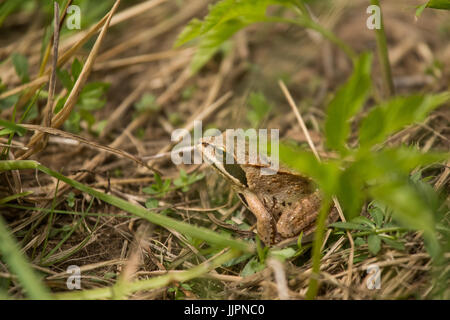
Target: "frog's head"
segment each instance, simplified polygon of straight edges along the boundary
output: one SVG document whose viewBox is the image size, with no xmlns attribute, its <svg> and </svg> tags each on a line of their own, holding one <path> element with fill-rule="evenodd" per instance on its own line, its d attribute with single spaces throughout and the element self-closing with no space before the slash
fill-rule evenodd
<svg viewBox="0 0 450 320">
<path fill-rule="evenodd" d="M 223 142 L 222 136 L 212 136 L 208 137 L 202 138 L 197 145 L 197 149 L 202 155 L 204 160 L 215 169 L 223 176 L 231 182 L 232 182 L 235 187 L 242 188 L 247 187 L 247 181 L 245 172 L 237 162 L 234 154 L 227 152 L 225 144 Z"/>
</svg>

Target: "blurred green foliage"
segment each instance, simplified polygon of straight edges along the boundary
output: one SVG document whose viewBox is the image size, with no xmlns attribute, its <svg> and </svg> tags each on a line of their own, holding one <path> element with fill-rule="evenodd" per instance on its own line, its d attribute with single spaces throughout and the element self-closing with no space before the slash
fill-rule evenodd
<svg viewBox="0 0 450 320">
<path fill-rule="evenodd" d="M 406 96 L 396 96 L 371 108 L 365 117 L 360 116 L 362 110 L 372 98 L 371 68 L 372 64 L 372 54 L 364 53 L 358 56 L 330 31 L 315 23 L 302 0 L 221 0 L 210 6 L 208 15 L 202 20 L 193 19 L 178 36 L 174 47 L 195 42 L 196 53 L 191 62 L 193 72 L 200 70 L 231 36 L 244 27 L 257 22 L 279 22 L 290 23 L 315 30 L 340 47 L 352 59 L 354 70 L 348 81 L 338 89 L 326 110 L 325 132 L 326 146 L 338 154 L 338 158 L 322 162 L 316 159 L 313 153 L 284 145 L 280 149 L 281 160 L 294 169 L 313 178 L 324 193 L 324 203 L 330 203 L 332 196 L 337 196 L 349 223 L 334 225 L 337 229 L 351 226 L 356 230 L 370 232 L 358 238 L 358 243 L 367 243 L 372 254 L 376 254 L 380 250 L 382 242 L 401 249 L 403 245 L 390 235 L 379 236 L 378 231 L 386 227 L 385 215 L 386 211 L 392 212 L 393 219 L 403 227 L 422 231 L 428 251 L 435 261 L 442 261 L 443 253 L 437 229 L 440 219 L 435 207 L 426 200 L 439 198 L 434 190 L 424 182 L 411 181 L 411 172 L 421 167 L 438 164 L 448 159 L 450 154 L 432 152 L 424 153 L 412 146 L 385 147 L 384 143 L 389 136 L 410 125 L 423 121 L 429 113 L 450 100 L 450 93 L 430 94 L 417 94 Z M 255 127 L 270 109 L 261 94 L 252 96 L 251 105 L 253 109 L 248 113 L 248 119 Z M 267 9 L 271 4 L 292 10 L 296 14 L 294 19 L 287 19 L 277 14 L 280 10 L 268 16 Z M 364 204 L 370 199 L 376 202 L 378 209 L 369 210 L 372 220 L 360 217 Z M 357 145 L 349 148 L 348 141 L 355 125 L 359 126 Z M 448 1 L 430 1 L 426 2 L 425 7 L 445 9 Z M 245 270 L 251 273 L 258 269 L 263 259 L 249 261 Z M 355 116 L 363 121 L 354 123 Z M 313 245 L 320 248 L 319 241 Z M 321 214 L 318 220 L 325 221 Z M 380 207 L 386 208 L 382 213 Z"/>
<path fill-rule="evenodd" d="M 364 117 L 359 125 L 359 145 L 351 149 L 347 143 L 353 116 L 359 113 L 369 98 L 371 54 L 362 54 L 355 64 L 354 72 L 350 78 L 337 92 L 327 108 L 327 116 L 325 130 L 328 148 L 337 151 L 339 155 L 337 159 L 319 162 L 311 152 L 305 151 L 282 145 L 280 151 L 281 160 L 298 171 L 313 177 L 327 197 L 337 196 L 347 219 L 351 220 L 360 214 L 364 203 L 371 198 L 393 210 L 393 218 L 402 226 L 423 232 L 429 253 L 438 260 L 442 253 L 435 226 L 439 221 L 435 205 L 428 203 L 423 190 L 411 182 L 410 171 L 423 166 L 432 165 L 450 158 L 448 153 L 429 152 L 425 153 L 412 146 L 384 147 L 383 143 L 386 138 L 407 126 L 422 121 L 433 110 L 450 101 L 450 93 L 397 96 L 376 106 Z M 377 237 L 371 235 L 369 245 L 372 252 L 377 252 L 380 241 Z M 350 99 L 344 92 L 356 95 L 355 100 Z M 360 87 L 364 94 L 355 91 L 355 87 Z M 435 193 L 429 186 L 426 193 Z"/>
<path fill-rule="evenodd" d="M 252 92 L 249 97 L 248 103 L 251 108 L 247 113 L 247 118 L 253 128 L 258 128 L 261 123 L 268 115 L 271 109 L 272 109 L 272 105 L 268 102 L 266 96 L 261 92 Z"/>
<path fill-rule="evenodd" d="M 32 14 L 36 13 L 43 16 L 45 24 L 49 25 L 53 18 L 53 1 L 31 0 L 5 0 L 0 3 L 0 27 L 9 16 L 16 13 Z M 83 29 L 91 25 L 108 12 L 115 0 L 92 1 L 88 0 L 74 0 L 71 5 L 76 5 L 80 7 L 82 16 L 81 23 L 81 28 Z M 60 8 L 63 8 L 67 2 L 67 0 L 57 0 Z M 62 28 L 62 33 L 70 31 L 65 28 Z"/>
<path fill-rule="evenodd" d="M 419 6 L 416 11 L 416 16 L 420 16 L 424 10 L 425 8 L 429 8 L 445 10 L 450 10 L 450 1 L 448 0 L 429 0 L 429 1 Z"/>
<path fill-rule="evenodd" d="M 175 48 L 190 42 L 196 41 L 196 52 L 191 63 L 191 68 L 194 73 L 200 70 L 222 46 L 230 37 L 240 30 L 252 24 L 262 22 L 280 22 L 296 24 L 304 27 L 308 27 L 317 31 L 327 38 L 341 46 L 348 54 L 353 55 L 350 49 L 338 39 L 329 31 L 324 29 L 310 17 L 301 0 L 248 0 L 244 1 L 234 0 L 223 0 L 209 6 L 209 12 L 203 21 L 196 19 L 191 20 L 179 35 L 175 43 Z M 274 5 L 290 9 L 298 14 L 296 19 L 291 20 L 283 18 L 277 15 L 266 15 L 268 7 Z"/>
</svg>

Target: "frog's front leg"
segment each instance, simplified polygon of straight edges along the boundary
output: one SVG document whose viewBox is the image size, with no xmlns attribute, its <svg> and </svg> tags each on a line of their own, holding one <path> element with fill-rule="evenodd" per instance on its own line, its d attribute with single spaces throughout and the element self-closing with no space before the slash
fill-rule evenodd
<svg viewBox="0 0 450 320">
<path fill-rule="evenodd" d="M 245 190 L 240 193 L 245 199 L 249 209 L 256 216 L 257 222 L 257 229 L 258 235 L 263 242 L 267 245 L 269 245 L 275 242 L 276 228 L 275 221 L 273 217 L 266 209 L 260 199 L 253 193 Z"/>
<path fill-rule="evenodd" d="M 289 210 L 285 210 L 280 217 L 277 223 L 276 227 L 279 234 L 286 238 L 292 237 L 297 235 L 301 233 L 301 231 L 307 228 L 316 220 L 321 204 L 321 199 L 319 191 L 317 191 L 307 196 L 297 203 Z"/>
</svg>

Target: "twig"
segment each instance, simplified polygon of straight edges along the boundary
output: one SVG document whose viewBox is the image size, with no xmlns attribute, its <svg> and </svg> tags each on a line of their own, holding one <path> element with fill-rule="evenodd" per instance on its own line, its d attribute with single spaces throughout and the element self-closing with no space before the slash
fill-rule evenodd
<svg viewBox="0 0 450 320">
<path fill-rule="evenodd" d="M 40 67 L 39 74 L 40 77 L 44 74 L 51 48 L 52 45 L 54 45 L 54 40 L 57 39 L 59 43 L 59 33 L 63 22 L 66 16 L 67 8 L 71 5 L 72 1 L 73 0 L 68 0 L 63 8 L 61 17 L 59 19 L 58 25 L 58 37 L 55 36 L 56 32 L 55 28 L 54 34 L 51 40 L 47 45 Z M 59 5 L 58 7 L 58 14 L 59 12 Z M 55 17 L 56 19 L 56 11 L 55 13 Z M 56 9 L 56 4 L 55 6 L 55 11 Z M 57 20 L 56 21 L 55 19 L 55 24 Z"/>
<path fill-rule="evenodd" d="M 47 127 L 51 127 L 53 111 L 54 96 L 56 87 L 56 73 L 58 57 L 59 35 L 59 5 L 55 0 L 54 5 L 54 24 L 53 47 L 53 53 L 51 74 L 49 84 L 49 90 L 47 104 L 44 110 L 44 125 Z"/>
<path fill-rule="evenodd" d="M 271 258 L 267 260 L 267 264 L 271 267 L 274 273 L 274 276 L 280 300 L 289 300 L 290 298 L 289 291 L 287 283 L 286 276 L 283 266 L 283 264 L 278 260 L 274 258 Z"/>
</svg>

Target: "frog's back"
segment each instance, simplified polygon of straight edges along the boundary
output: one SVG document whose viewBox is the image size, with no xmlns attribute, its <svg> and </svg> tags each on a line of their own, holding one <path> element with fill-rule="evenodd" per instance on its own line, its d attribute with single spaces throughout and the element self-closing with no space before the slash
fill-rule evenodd
<svg viewBox="0 0 450 320">
<path fill-rule="evenodd" d="M 258 196 L 269 211 L 273 212 L 276 220 L 285 209 L 293 206 L 307 195 L 313 193 L 316 188 L 310 179 L 294 173 L 290 171 L 280 170 L 275 175 L 261 175 L 261 167 L 253 165 L 243 165 L 243 168 L 246 174 L 248 188 Z"/>
</svg>

